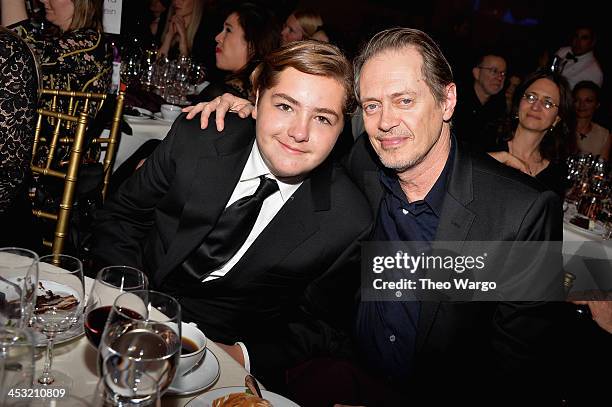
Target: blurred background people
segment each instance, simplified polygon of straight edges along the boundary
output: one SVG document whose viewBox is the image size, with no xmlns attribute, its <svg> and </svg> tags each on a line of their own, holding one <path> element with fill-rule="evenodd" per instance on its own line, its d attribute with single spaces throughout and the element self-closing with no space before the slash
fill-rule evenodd
<svg viewBox="0 0 612 407">
<path fill-rule="evenodd" d="M 599 86 L 591 81 L 582 81 L 577 83 L 573 90 L 573 94 L 576 117 L 576 146 L 579 153 L 589 153 L 607 160 L 610 158 L 610 151 L 612 144 L 612 136 L 609 130 L 593 121 L 593 118 L 600 105 L 600 96 L 601 90 Z"/>
<path fill-rule="evenodd" d="M 571 93 L 566 79 L 559 74 L 545 70 L 539 70 L 529 76 L 517 87 L 510 116 L 507 121 L 506 128 L 499 146 L 501 151 L 490 153 L 498 161 L 516 168 L 534 177 L 550 190 L 563 197 L 566 189 L 566 173 L 565 160 L 570 149 L 570 145 L 575 129 L 575 119 Z"/>
<path fill-rule="evenodd" d="M 498 129 L 506 114 L 506 100 L 503 91 L 507 70 L 506 60 L 496 53 L 485 52 L 478 59 L 472 70 L 473 83 L 459 89 L 459 96 L 453 119 L 453 129 L 458 140 L 468 144 L 472 150 L 485 152 L 490 151 L 496 144 Z"/>
<path fill-rule="evenodd" d="M 190 56 L 194 43 L 194 39 L 202 18 L 204 6 L 204 0 L 173 0 L 167 18 L 162 36 L 161 45 L 159 49 L 159 54 L 175 59 L 179 56 Z"/>
<path fill-rule="evenodd" d="M 153 39 L 154 39 L 159 43 L 161 43 L 161 36 L 164 31 L 166 19 L 167 17 L 162 20 L 163 17 L 167 16 L 167 13 L 169 4 L 169 0 L 150 0 L 149 6 L 150 18 L 149 27 L 149 31 Z"/>
<path fill-rule="evenodd" d="M 38 75 L 34 56 L 25 42 L 14 33 L 0 26 L 0 199 L 0 247 L 11 246 L 24 247 L 37 251 L 40 247 L 41 241 L 33 222 L 32 207 L 27 195 L 29 186 L 31 153 L 34 137 L 35 115 L 37 103 Z"/>
<path fill-rule="evenodd" d="M 328 36 L 323 29 L 323 20 L 319 13 L 311 10 L 301 9 L 290 14 L 285 22 L 281 32 L 282 42 L 283 45 L 290 42 L 311 39 L 327 42 L 329 42 Z"/>
<path fill-rule="evenodd" d="M 238 2 L 229 6 L 222 30 L 215 38 L 217 45 L 215 51 L 215 58 L 216 67 L 225 73 L 223 80 L 214 82 L 207 86 L 198 96 L 197 101 L 208 101 L 227 92 L 246 99 L 255 100 L 251 88 L 249 78 L 255 68 L 265 55 L 276 49 L 280 44 L 280 27 L 273 13 L 268 9 L 258 4 L 249 2 Z"/>
<path fill-rule="evenodd" d="M 24 0 L 1 0 L 2 10 L 2 25 L 13 30 L 33 48 L 40 59 L 42 78 L 42 86 L 46 88 L 104 93 L 110 89 L 113 56 L 111 48 L 107 43 L 102 32 L 103 0 L 44 0 L 46 20 L 55 26 L 58 30 L 53 34 L 49 32 L 41 32 L 28 17 Z"/>
<path fill-rule="evenodd" d="M 555 54 L 561 59 L 561 70 L 562 74 L 568 81 L 571 89 L 579 82 L 585 80 L 589 80 L 601 86 L 603 82 L 603 72 L 601 67 L 593 52 L 596 42 L 596 35 L 593 27 L 586 25 L 576 27 L 571 41 L 571 45 L 560 48 Z"/>
</svg>

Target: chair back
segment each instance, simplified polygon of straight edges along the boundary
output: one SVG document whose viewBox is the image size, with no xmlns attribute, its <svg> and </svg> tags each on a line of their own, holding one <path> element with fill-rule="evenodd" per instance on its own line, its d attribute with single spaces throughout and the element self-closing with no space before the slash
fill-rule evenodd
<svg viewBox="0 0 612 407">
<path fill-rule="evenodd" d="M 54 196 L 57 200 L 48 205 L 33 208 L 34 215 L 40 218 L 55 222 L 53 237 L 42 242 L 50 248 L 52 253 L 62 253 L 65 249 L 65 244 L 70 232 L 70 225 L 74 204 L 78 198 L 77 185 L 85 164 L 96 163 L 100 160 L 100 151 L 104 152 L 103 164 L 95 164 L 98 170 L 102 166 L 102 171 L 97 179 L 101 183 L 101 199 L 105 199 L 120 137 L 121 120 L 125 96 L 123 92 L 118 95 L 112 115 L 108 136 L 103 136 L 104 133 L 91 135 L 96 119 L 105 103 L 113 95 L 44 89 L 41 92 L 41 107 L 38 112 L 32 156 L 31 167 L 35 180 L 31 196 L 36 197 L 35 201 L 50 201 L 46 197 L 55 187 Z M 51 178 L 57 180 L 48 182 Z"/>
</svg>

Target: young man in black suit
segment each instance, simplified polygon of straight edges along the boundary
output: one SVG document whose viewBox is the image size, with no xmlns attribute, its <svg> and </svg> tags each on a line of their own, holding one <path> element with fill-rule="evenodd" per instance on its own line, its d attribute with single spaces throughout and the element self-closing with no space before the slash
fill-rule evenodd
<svg viewBox="0 0 612 407">
<path fill-rule="evenodd" d="M 97 217 L 93 255 L 102 261 L 134 266 L 147 272 L 154 288 L 171 293 L 180 300 L 184 320 L 196 322 L 203 331 L 269 386 L 273 386 L 285 369 L 309 356 L 338 349 L 344 338 L 334 327 L 338 321 L 345 321 L 358 280 L 354 261 L 358 258 L 358 241 L 368 234 L 371 224 L 371 212 L 364 197 L 341 169 L 333 165 L 327 158 L 341 130 L 352 99 L 352 66 L 335 46 L 316 42 L 291 43 L 269 55 L 254 73 L 254 87 L 257 92 L 255 123 L 229 114 L 224 131 L 201 130 L 198 124 L 181 117 L 174 124 L 168 135 L 141 169 L 125 182 Z M 223 236 L 218 235 L 236 216 L 222 216 L 235 209 L 245 197 L 257 196 L 263 184 L 272 184 L 271 195 L 264 199 L 259 213 L 251 218 L 252 227 L 244 222 L 235 230 L 246 229 L 235 250 L 219 262 L 216 257 L 234 242 L 234 229 Z"/>
</svg>

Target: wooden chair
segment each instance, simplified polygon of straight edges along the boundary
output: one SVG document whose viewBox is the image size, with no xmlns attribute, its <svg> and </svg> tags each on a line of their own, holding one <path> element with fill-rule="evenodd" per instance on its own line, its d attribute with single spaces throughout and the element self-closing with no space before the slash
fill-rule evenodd
<svg viewBox="0 0 612 407">
<path fill-rule="evenodd" d="M 71 216 L 75 200 L 79 173 L 85 158 L 99 160 L 99 155 L 90 153 L 94 146 L 105 146 L 105 154 L 103 162 L 102 199 L 105 198 L 120 136 L 121 119 L 123 111 L 124 93 L 120 93 L 117 98 L 111 121 L 111 127 L 108 137 L 95 136 L 88 139 L 87 133 L 91 128 L 97 115 L 110 95 L 102 94 L 43 89 L 41 93 L 42 104 L 46 108 L 39 108 L 32 154 L 31 169 L 36 179 L 34 185 L 40 187 L 45 185 L 46 176 L 64 181 L 57 211 L 49 208 L 33 208 L 33 214 L 40 218 L 56 222 L 52 239 L 43 241 L 46 247 L 50 247 L 53 254 L 63 253 L 69 232 Z M 36 197 L 37 191 L 33 190 L 31 195 Z"/>
</svg>

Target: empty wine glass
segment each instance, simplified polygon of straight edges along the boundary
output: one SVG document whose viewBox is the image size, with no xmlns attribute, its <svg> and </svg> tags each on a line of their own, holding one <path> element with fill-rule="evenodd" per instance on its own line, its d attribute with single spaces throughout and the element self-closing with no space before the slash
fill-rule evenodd
<svg viewBox="0 0 612 407">
<path fill-rule="evenodd" d="M 116 298 L 124 292 L 139 290 L 146 290 L 148 287 L 148 281 L 143 272 L 135 268 L 127 266 L 111 266 L 101 269 L 98 273 L 91 289 L 85 309 L 84 327 L 86 335 L 92 345 L 97 348 L 109 314 Z"/>
<path fill-rule="evenodd" d="M 63 372 L 52 371 L 53 353 L 53 344 L 56 335 L 68 330 L 79 321 L 83 311 L 84 301 L 84 287 L 83 270 L 81 261 L 71 256 L 55 254 L 41 257 L 39 261 L 39 272 L 38 295 L 32 320 L 33 326 L 47 336 L 46 358 L 43 373 L 38 379 L 38 383 L 45 385 L 54 385 L 65 388 L 69 388 L 72 382 L 71 378 Z"/>
<path fill-rule="evenodd" d="M 36 296 L 36 290 L 38 279 L 38 255 L 30 250 L 12 247 L 0 248 L 0 326 L 4 326 L 27 327 L 29 324 Z"/>
<path fill-rule="evenodd" d="M 159 384 L 159 391 L 162 396 L 173 380 L 175 375 L 180 356 L 181 340 L 181 317 L 180 306 L 176 300 L 167 294 L 153 291 L 139 290 L 121 294 L 116 299 L 106 324 L 99 347 L 99 370 L 102 375 L 109 373 L 102 361 L 112 360 L 116 363 L 130 363 L 133 369 L 144 372 L 153 377 Z"/>
</svg>

